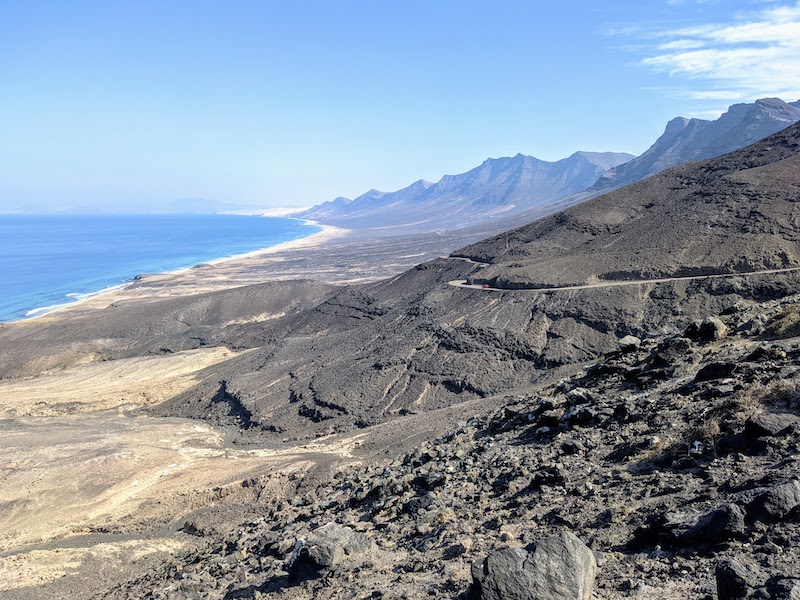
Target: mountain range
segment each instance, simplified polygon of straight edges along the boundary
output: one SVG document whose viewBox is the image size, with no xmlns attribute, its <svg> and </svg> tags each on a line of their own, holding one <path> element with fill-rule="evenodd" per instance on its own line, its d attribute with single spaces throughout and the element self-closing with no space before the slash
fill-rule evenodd
<svg viewBox="0 0 800 600">
<path fill-rule="evenodd" d="M 395 232 L 399 226 L 405 231 L 461 228 L 493 218 L 529 210 L 577 193 L 593 183 L 610 168 L 630 160 L 632 155 L 621 153 L 576 152 L 569 157 L 555 162 L 548 162 L 524 155 L 486 160 L 479 166 L 463 174 L 444 176 L 437 184 L 420 180 L 396 192 L 385 193 L 374 189 L 352 200 L 341 197 L 314 207 L 295 216 L 351 228 L 390 228 Z"/>
<path fill-rule="evenodd" d="M 711 158 L 745 147 L 800 120 L 800 101 L 788 103 L 776 98 L 767 98 L 748 104 L 734 104 L 717 120 L 677 118 L 669 122 L 665 131 L 651 147 L 638 157 L 623 153 L 578 152 L 557 162 L 549 162 L 523 155 L 486 160 L 479 166 L 463 174 L 445 176 L 436 184 L 420 180 L 398 191 L 386 193 L 374 189 L 352 200 L 343 196 L 294 215 L 351 229 L 370 229 L 374 234 L 382 231 L 394 233 L 446 230 L 492 225 L 495 231 L 501 231 L 590 199 L 608 191 L 640 180 L 678 164 Z"/>
</svg>

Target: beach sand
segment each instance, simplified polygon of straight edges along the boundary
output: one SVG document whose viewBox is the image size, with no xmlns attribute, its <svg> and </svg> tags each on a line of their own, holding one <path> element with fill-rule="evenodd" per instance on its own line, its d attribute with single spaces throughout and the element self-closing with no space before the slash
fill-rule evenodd
<svg viewBox="0 0 800 600">
<path fill-rule="evenodd" d="M 429 233 L 391 236 L 383 232 L 355 231 L 308 221 L 306 223 L 323 228 L 315 234 L 268 248 L 230 257 L 221 258 L 179 270 L 156 274 L 139 274 L 134 281 L 36 315 L 33 319 L 51 318 L 62 315 L 99 309 L 124 302 L 153 300 L 159 298 L 194 295 L 262 283 L 266 281 L 307 279 L 340 285 L 364 283 L 384 279 L 419 264 L 447 254 L 465 244 L 484 238 L 488 233 L 481 231 L 470 235 L 441 233 Z"/>
</svg>

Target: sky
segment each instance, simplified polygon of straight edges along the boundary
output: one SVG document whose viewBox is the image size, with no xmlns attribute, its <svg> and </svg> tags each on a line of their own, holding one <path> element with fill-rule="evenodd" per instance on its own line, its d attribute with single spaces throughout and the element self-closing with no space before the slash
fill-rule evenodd
<svg viewBox="0 0 800 600">
<path fill-rule="evenodd" d="M 766 97 L 800 100 L 800 2 L 775 0 L 616 0 L 508 1 L 376 0 L 81 1 L 5 0 L 0 5 L 0 212 L 88 211 L 137 212 L 249 207 L 308 206 L 340 196 L 354 197 L 372 188 L 391 192 L 422 178 L 432 181 L 473 168 L 489 157 L 529 154 L 552 162 L 580 150 L 642 152 L 661 134 L 667 121 L 677 116 L 716 118 L 731 104 Z"/>
</svg>

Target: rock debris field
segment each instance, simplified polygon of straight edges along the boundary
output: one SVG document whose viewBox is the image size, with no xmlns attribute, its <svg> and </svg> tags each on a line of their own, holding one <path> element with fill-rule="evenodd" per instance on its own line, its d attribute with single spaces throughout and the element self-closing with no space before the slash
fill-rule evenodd
<svg viewBox="0 0 800 600">
<path fill-rule="evenodd" d="M 222 533 L 212 520 L 187 521 L 182 531 L 203 541 L 202 547 L 119 587 L 113 595 L 132 598 L 587 598 L 795 598 L 800 591 L 800 455 L 797 442 L 800 431 L 800 296 L 780 300 L 732 307 L 721 316 L 696 321 L 682 335 L 640 340 L 632 335 L 621 340 L 619 350 L 584 368 L 580 373 L 522 396 L 509 396 L 502 407 L 485 418 L 469 418 L 444 436 L 384 465 L 354 466 L 337 473 L 332 480 L 289 497 L 265 501 L 260 517 Z"/>
</svg>

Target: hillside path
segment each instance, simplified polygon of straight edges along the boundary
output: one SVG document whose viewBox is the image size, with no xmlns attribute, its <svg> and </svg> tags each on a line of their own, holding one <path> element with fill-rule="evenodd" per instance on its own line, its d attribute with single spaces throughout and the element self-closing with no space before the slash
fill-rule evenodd
<svg viewBox="0 0 800 600">
<path fill-rule="evenodd" d="M 467 280 L 453 280 L 448 282 L 449 286 L 484 291 L 507 292 L 547 292 L 581 290 L 609 287 L 664 283 L 680 281 L 687 281 L 759 275 L 787 273 L 800 271 L 800 267 L 773 269 L 748 272 L 674 277 L 642 280 L 602 281 L 597 283 L 567 286 L 527 288 L 507 288 L 487 287 L 481 284 L 466 284 Z M 441 257 L 450 260 L 458 260 L 485 267 L 488 263 L 481 263 L 465 257 Z"/>
</svg>

